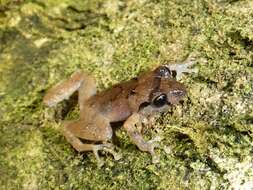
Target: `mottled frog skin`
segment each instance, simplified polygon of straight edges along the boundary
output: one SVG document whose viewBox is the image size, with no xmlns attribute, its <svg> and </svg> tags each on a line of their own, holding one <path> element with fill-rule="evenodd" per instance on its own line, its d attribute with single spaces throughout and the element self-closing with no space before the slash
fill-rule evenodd
<svg viewBox="0 0 253 190">
<path fill-rule="evenodd" d="M 142 136 L 138 128 L 147 117 L 159 112 L 166 112 L 168 108 L 178 103 L 186 95 L 186 89 L 184 85 L 176 80 L 175 76 L 180 77 L 183 72 L 189 71 L 188 66 L 192 65 L 192 60 L 179 64 L 160 66 L 153 70 L 142 74 L 138 77 L 128 81 L 117 84 L 104 91 L 97 93 L 95 81 L 88 73 L 77 71 L 68 79 L 61 82 L 48 90 L 43 101 L 48 106 L 53 107 L 59 102 L 70 97 L 76 91 L 78 91 L 78 101 L 80 108 L 80 119 L 73 121 L 64 121 L 63 133 L 67 140 L 78 152 L 93 151 L 99 163 L 101 163 L 98 154 L 98 150 L 103 150 L 111 153 L 117 161 L 121 156 L 113 150 L 114 146 L 111 142 L 113 133 L 111 123 L 120 121 L 124 121 L 123 127 L 133 142 L 140 150 L 148 152 L 152 155 L 152 160 L 154 164 L 160 160 L 153 149 L 157 146 L 155 140 L 145 141 Z M 88 140 L 95 143 L 88 144 L 84 144 L 80 139 Z"/>
</svg>

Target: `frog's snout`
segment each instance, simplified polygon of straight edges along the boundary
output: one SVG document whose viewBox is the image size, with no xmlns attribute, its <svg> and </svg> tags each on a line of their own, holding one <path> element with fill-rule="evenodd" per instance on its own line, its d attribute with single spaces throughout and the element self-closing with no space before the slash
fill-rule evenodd
<svg viewBox="0 0 253 190">
<path fill-rule="evenodd" d="M 168 95 L 168 101 L 172 104 L 178 104 L 181 99 L 186 95 L 186 90 L 185 86 L 181 83 L 177 82 L 174 82 L 172 87 Z"/>
<path fill-rule="evenodd" d="M 175 90 L 171 92 L 172 96 L 174 96 L 180 98 L 181 98 L 186 95 L 186 92 L 183 90 Z"/>
</svg>

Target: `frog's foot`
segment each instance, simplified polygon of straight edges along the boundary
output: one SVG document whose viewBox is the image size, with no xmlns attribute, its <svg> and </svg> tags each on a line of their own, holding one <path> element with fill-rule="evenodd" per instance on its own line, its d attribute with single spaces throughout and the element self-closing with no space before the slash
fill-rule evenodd
<svg viewBox="0 0 253 190">
<path fill-rule="evenodd" d="M 112 154 L 115 160 L 117 160 L 121 159 L 121 154 L 118 153 L 114 151 L 114 145 L 110 143 L 104 143 L 106 144 L 93 145 L 93 149 L 92 149 L 97 161 L 98 165 L 98 167 L 100 167 L 104 165 L 104 163 L 100 158 L 98 152 L 100 150 L 104 150 L 102 151 L 108 152 Z"/>
<path fill-rule="evenodd" d="M 140 150 L 145 151 L 150 153 L 152 157 L 152 162 L 155 163 L 159 162 L 159 156 L 157 156 L 154 149 L 157 147 L 158 147 L 158 142 L 162 139 L 159 137 L 157 137 L 151 140 L 147 141 L 144 140 L 140 132 L 136 129 L 136 125 L 137 127 L 143 119 L 141 115 L 136 113 L 135 113 L 131 115 L 125 122 L 123 126 L 124 128 L 127 132 L 131 139 L 137 146 Z"/>
<path fill-rule="evenodd" d="M 171 70 L 176 72 L 176 79 L 179 80 L 185 72 L 186 73 L 195 73 L 199 70 L 191 68 L 196 62 L 194 57 L 189 56 L 185 61 L 181 63 L 171 64 L 167 65 L 167 67 Z"/>
<path fill-rule="evenodd" d="M 113 155 L 113 156 L 116 161 L 121 159 L 122 157 L 123 156 L 119 153 L 114 151 L 114 147 L 110 148 L 106 148 L 106 146 L 103 150 L 107 152 L 108 152 Z"/>
<path fill-rule="evenodd" d="M 159 162 L 160 160 L 159 156 L 156 154 L 154 149 L 158 147 L 159 147 L 158 141 L 159 143 L 161 140 L 161 138 L 159 137 L 155 137 L 155 138 L 148 141 L 147 142 L 147 151 L 151 154 L 152 158 L 152 163 L 154 163 L 154 164 Z"/>
</svg>

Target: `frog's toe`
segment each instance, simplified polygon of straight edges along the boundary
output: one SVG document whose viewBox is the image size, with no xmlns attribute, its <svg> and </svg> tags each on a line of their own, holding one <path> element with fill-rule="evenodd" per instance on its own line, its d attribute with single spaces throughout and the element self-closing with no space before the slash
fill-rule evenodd
<svg viewBox="0 0 253 190">
<path fill-rule="evenodd" d="M 113 146 L 107 147 L 106 146 L 103 150 L 106 152 L 108 152 L 113 155 L 114 159 L 116 160 L 120 160 L 122 157 L 123 156 L 119 153 L 115 151 L 114 150 L 115 146 L 111 144 Z"/>
<path fill-rule="evenodd" d="M 121 154 L 114 151 L 114 145 L 110 143 L 106 143 L 104 144 L 94 145 L 93 150 L 93 152 L 96 158 L 98 165 L 98 167 L 100 167 L 104 165 L 104 163 L 100 158 L 98 152 L 100 150 L 104 150 L 102 151 L 108 152 L 113 155 L 114 159 L 117 160 L 121 159 L 122 158 Z"/>
<path fill-rule="evenodd" d="M 114 154 L 114 158 L 116 161 L 121 159 L 122 158 L 122 154 L 118 153 L 115 155 Z"/>
<path fill-rule="evenodd" d="M 104 160 L 103 162 L 100 158 L 98 161 L 97 159 L 97 167 L 100 168 L 104 165 Z"/>
<path fill-rule="evenodd" d="M 153 154 L 155 155 L 152 155 L 152 163 L 155 164 L 160 162 L 160 158 L 157 154 Z"/>
<path fill-rule="evenodd" d="M 98 167 L 102 167 L 104 164 L 104 163 L 100 158 L 98 153 L 99 149 L 100 151 L 102 147 L 101 145 L 94 145 L 93 148 L 93 152 L 97 161 L 97 165 Z"/>
<path fill-rule="evenodd" d="M 158 141 L 159 143 L 162 139 L 162 137 L 158 136 L 156 136 L 156 137 L 148 141 L 150 143 L 157 144 L 158 147 Z"/>
<path fill-rule="evenodd" d="M 116 161 L 121 159 L 122 157 L 122 155 L 121 154 L 116 152 L 113 150 L 106 150 L 106 149 L 104 150 L 112 154 L 114 158 Z"/>
<path fill-rule="evenodd" d="M 147 143 L 149 144 L 149 148 L 148 152 L 151 154 L 152 158 L 152 163 L 158 163 L 160 159 L 158 155 L 156 154 L 154 149 L 158 147 L 159 147 L 158 141 L 159 142 L 161 141 L 161 137 L 158 136 L 153 139 L 148 141 Z"/>
<path fill-rule="evenodd" d="M 154 143 L 150 144 L 148 152 L 151 154 L 152 158 L 152 163 L 154 163 L 154 164 L 159 162 L 160 158 L 159 157 L 155 151 L 154 149 L 157 147 L 159 147 L 157 143 Z"/>
<path fill-rule="evenodd" d="M 148 143 L 151 148 L 152 146 L 152 149 L 159 147 L 159 142 L 163 139 L 159 136 L 156 137 L 152 139 L 147 142 Z"/>
</svg>

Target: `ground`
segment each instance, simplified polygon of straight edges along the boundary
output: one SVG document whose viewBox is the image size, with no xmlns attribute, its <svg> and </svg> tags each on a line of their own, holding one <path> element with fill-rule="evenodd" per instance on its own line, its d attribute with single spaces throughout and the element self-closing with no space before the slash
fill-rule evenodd
<svg viewBox="0 0 253 190">
<path fill-rule="evenodd" d="M 192 189 L 239 189 L 246 190 L 253 189 L 253 45 L 253 1 L 249 0 L 135 0 L 94 0 L 90 1 L 66 0 L 0 0 L 0 7 L 0 168 L 0 189 L 169 189 L 173 190 Z M 75 99 L 61 103 L 55 108 L 47 108 L 41 103 L 46 90 L 78 69 L 91 73 L 96 79 L 100 90 L 137 76 L 141 72 L 149 70 L 160 64 L 179 62 L 185 59 L 189 55 L 194 55 L 196 59 L 195 69 L 199 72 L 186 75 L 180 80 L 186 85 L 188 94 L 182 105 L 173 108 L 169 113 L 158 116 L 155 123 L 145 131 L 145 138 L 159 136 L 163 138 L 157 151 L 161 159 L 159 164 L 152 164 L 150 155 L 139 150 L 131 141 L 123 130 L 116 131 L 119 141 L 117 149 L 124 157 L 116 162 L 111 155 L 102 153 L 101 157 L 105 162 L 104 167 L 98 168 L 93 153 L 79 154 L 67 143 L 61 133 L 61 125 L 63 120 L 78 118 L 78 108 L 75 103 Z"/>
</svg>

